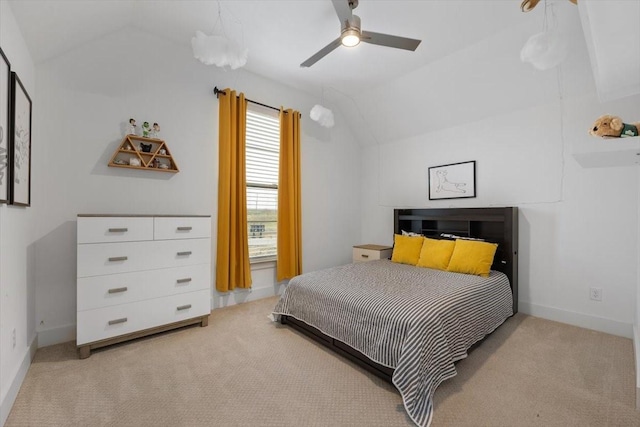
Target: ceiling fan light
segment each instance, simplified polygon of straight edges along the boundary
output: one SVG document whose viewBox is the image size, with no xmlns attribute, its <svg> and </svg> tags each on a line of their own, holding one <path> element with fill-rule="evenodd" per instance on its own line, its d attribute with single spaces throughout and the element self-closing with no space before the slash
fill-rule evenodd
<svg viewBox="0 0 640 427">
<path fill-rule="evenodd" d="M 341 36 L 341 43 L 346 47 L 353 47 L 357 46 L 360 42 L 360 35 L 358 31 L 354 29 L 348 29 L 343 32 Z"/>
</svg>

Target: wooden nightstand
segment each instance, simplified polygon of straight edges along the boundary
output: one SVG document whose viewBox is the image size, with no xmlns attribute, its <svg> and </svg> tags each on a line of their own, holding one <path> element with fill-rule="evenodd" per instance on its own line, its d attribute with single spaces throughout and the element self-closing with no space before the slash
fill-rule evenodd
<svg viewBox="0 0 640 427">
<path fill-rule="evenodd" d="M 353 262 L 363 262 L 382 259 L 387 259 L 391 257 L 392 253 L 392 247 L 388 246 L 371 244 L 366 244 L 360 245 L 353 246 Z"/>
</svg>

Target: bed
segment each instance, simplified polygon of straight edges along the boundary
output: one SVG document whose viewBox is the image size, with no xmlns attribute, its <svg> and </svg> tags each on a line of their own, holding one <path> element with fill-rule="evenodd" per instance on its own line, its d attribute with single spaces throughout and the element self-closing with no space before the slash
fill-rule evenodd
<svg viewBox="0 0 640 427">
<path fill-rule="evenodd" d="M 394 384 L 402 396 L 408 414 L 418 426 L 428 426 L 433 415 L 432 397 L 439 383 L 456 375 L 454 362 L 467 356 L 468 349 L 498 327 L 517 310 L 517 207 L 500 208 L 426 209 L 395 209 L 394 214 L 394 233 L 410 232 L 438 238 L 466 238 L 479 239 L 499 244 L 489 277 L 435 270 L 381 260 L 352 264 L 304 274 L 293 278 L 272 312 L 281 322 L 301 331 L 382 378 Z"/>
</svg>

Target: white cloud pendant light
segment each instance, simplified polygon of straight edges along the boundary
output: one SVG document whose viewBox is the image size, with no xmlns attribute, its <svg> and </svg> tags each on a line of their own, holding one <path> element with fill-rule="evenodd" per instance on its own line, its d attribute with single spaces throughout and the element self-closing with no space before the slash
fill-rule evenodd
<svg viewBox="0 0 640 427">
<path fill-rule="evenodd" d="M 555 67 L 561 63 L 566 57 L 568 52 L 568 44 L 558 31 L 554 30 L 549 30 L 531 36 L 525 44 L 521 51 L 521 61 L 531 63 L 537 70 L 547 70 Z"/>
<path fill-rule="evenodd" d="M 208 36 L 201 31 L 197 31 L 195 36 L 191 41 L 194 57 L 207 65 L 215 65 L 219 67 L 229 66 L 232 70 L 242 67 L 246 64 L 248 55 L 248 49 L 242 49 L 237 43 L 222 36 L 213 35 Z"/>
<path fill-rule="evenodd" d="M 333 112 L 329 109 L 318 104 L 317 104 L 310 110 L 310 118 L 315 121 L 319 123 L 323 127 L 331 128 L 335 125 Z"/>
</svg>

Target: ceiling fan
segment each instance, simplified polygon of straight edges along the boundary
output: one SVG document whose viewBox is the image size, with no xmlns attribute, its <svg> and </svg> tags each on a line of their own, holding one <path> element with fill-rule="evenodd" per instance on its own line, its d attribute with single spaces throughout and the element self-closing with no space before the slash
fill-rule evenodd
<svg viewBox="0 0 640 427">
<path fill-rule="evenodd" d="M 358 0 L 331 0 L 335 9 L 341 24 L 341 35 L 301 64 L 300 67 L 310 67 L 325 56 L 342 44 L 347 47 L 353 47 L 358 45 L 361 41 L 372 44 L 407 50 L 414 51 L 422 41 L 408 38 L 361 30 L 361 22 L 359 17 L 351 12 L 358 6 Z"/>
</svg>

